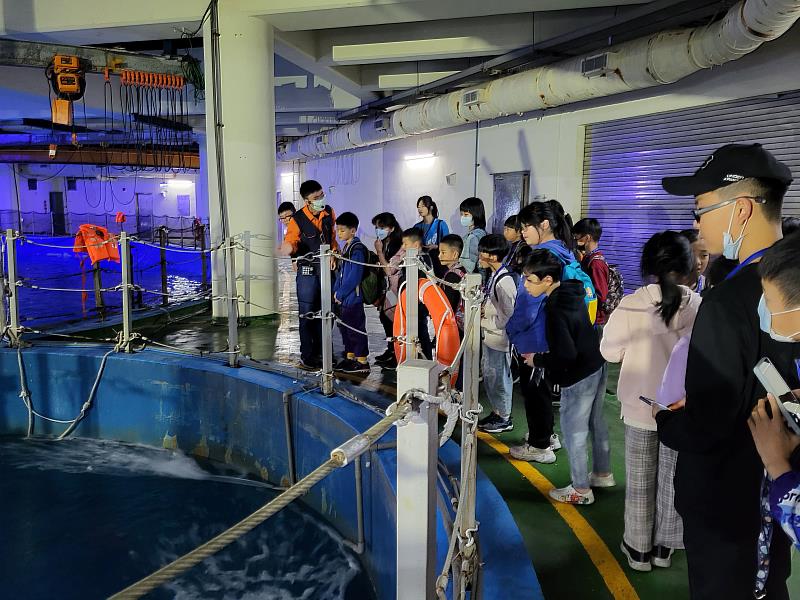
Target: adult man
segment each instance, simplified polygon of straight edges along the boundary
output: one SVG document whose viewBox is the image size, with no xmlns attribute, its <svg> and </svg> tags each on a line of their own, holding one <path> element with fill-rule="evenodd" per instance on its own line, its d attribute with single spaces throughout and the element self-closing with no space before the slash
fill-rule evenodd
<svg viewBox="0 0 800 600">
<path fill-rule="evenodd" d="M 675 478 L 676 508 L 683 518 L 691 597 L 695 600 L 751 600 L 756 572 L 756 554 L 760 520 L 759 503 L 762 466 L 747 427 L 747 420 L 757 399 L 765 394 L 751 370 L 761 357 L 768 356 L 794 387 L 798 387 L 792 358 L 800 354 L 792 345 L 776 342 L 759 328 L 758 306 L 762 291 L 757 263 L 764 252 L 781 237 L 781 210 L 784 194 L 792 179 L 789 169 L 758 144 L 746 145 L 730 144 L 715 151 L 693 176 L 664 178 L 663 187 L 670 195 L 695 196 L 694 218 L 709 251 L 741 262 L 722 284 L 709 291 L 700 308 L 691 339 L 687 365 L 685 409 L 659 412 L 656 416 L 660 441 L 679 452 Z M 779 531 L 772 537 L 771 565 L 765 598 L 788 599 L 786 580 L 790 571 L 788 539 Z"/>
<path fill-rule="evenodd" d="M 334 230 L 335 216 L 333 209 L 325 204 L 323 187 L 317 181 L 309 180 L 302 183 L 300 187 L 300 194 L 306 203 L 302 210 L 295 212 L 288 223 L 285 237 L 280 249 L 281 254 L 297 258 L 297 271 L 296 280 L 298 303 L 298 308 L 300 315 L 299 325 L 301 358 L 300 367 L 309 370 L 321 369 L 322 341 L 321 319 L 302 318 L 304 314 L 319 311 L 321 306 L 319 259 L 310 257 L 318 254 L 321 244 L 329 244 L 333 250 L 337 250 L 338 246 Z"/>
</svg>

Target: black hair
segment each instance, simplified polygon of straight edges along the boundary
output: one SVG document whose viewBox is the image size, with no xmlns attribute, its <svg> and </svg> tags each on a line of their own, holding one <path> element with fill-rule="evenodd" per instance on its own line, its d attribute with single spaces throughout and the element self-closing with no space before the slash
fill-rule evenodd
<svg viewBox="0 0 800 600">
<path fill-rule="evenodd" d="M 448 234 L 439 241 L 439 245 L 447 245 L 447 246 L 457 250 L 460 256 L 463 251 L 463 238 L 456 234 Z"/>
<path fill-rule="evenodd" d="M 599 242 L 602 235 L 602 227 L 597 219 L 593 218 L 583 218 L 576 223 L 572 229 L 572 233 L 580 236 L 587 235 L 595 242 Z"/>
<path fill-rule="evenodd" d="M 320 183 L 314 180 L 307 180 L 301 184 L 299 192 L 301 196 L 304 200 L 309 196 L 314 193 L 323 189 Z"/>
<path fill-rule="evenodd" d="M 482 252 L 486 254 L 496 256 L 499 261 L 503 261 L 508 254 L 510 247 L 508 242 L 502 234 L 488 234 L 480 239 L 478 243 L 478 252 Z"/>
<path fill-rule="evenodd" d="M 564 264 L 549 250 L 542 248 L 530 250 L 530 255 L 526 258 L 522 268 L 523 273 L 526 277 L 530 275 L 535 275 L 541 280 L 549 275 L 555 283 L 561 281 Z"/>
<path fill-rule="evenodd" d="M 430 212 L 434 218 L 438 218 L 439 215 L 437 206 L 430 196 L 425 195 L 418 198 L 416 207 L 420 205 L 418 204 L 423 204 Z"/>
<path fill-rule="evenodd" d="M 782 211 L 784 197 L 788 189 L 788 184 L 772 179 L 763 179 L 757 178 L 753 186 L 755 195 L 764 199 L 763 210 L 765 216 L 768 221 L 776 222 L 780 220 Z"/>
<path fill-rule="evenodd" d="M 519 220 L 519 215 L 515 214 L 507 218 L 504 223 L 504 227 L 507 227 L 513 229 L 519 233 L 521 230 L 521 226 Z"/>
<path fill-rule="evenodd" d="M 335 221 L 336 225 L 339 225 L 350 228 L 357 229 L 359 225 L 359 221 L 358 216 L 351 212 L 344 212 L 337 216 Z"/>
<path fill-rule="evenodd" d="M 571 218 L 565 213 L 561 204 L 555 200 L 549 200 L 544 202 L 537 201 L 527 205 L 520 211 L 519 216 L 521 227 L 531 226 L 539 228 L 543 221 L 547 220 L 550 225 L 550 229 L 556 239 L 560 240 L 571 251 L 574 247 L 574 241 L 571 226 Z"/>
<path fill-rule="evenodd" d="M 277 212 L 279 214 L 283 212 L 289 211 L 293 214 L 297 211 L 293 203 L 288 201 L 286 201 L 279 204 Z"/>
<path fill-rule="evenodd" d="M 418 242 L 422 243 L 423 239 L 422 232 L 417 228 L 413 227 L 403 231 L 402 238 L 414 242 Z"/>
<path fill-rule="evenodd" d="M 796 232 L 778 241 L 766 251 L 759 263 L 759 273 L 762 279 L 775 285 L 781 293 L 787 306 L 792 308 L 800 305 L 800 262 L 797 258 L 800 254 L 800 233 Z"/>
<path fill-rule="evenodd" d="M 711 262 L 706 272 L 706 277 L 708 285 L 711 287 L 718 285 L 723 282 L 726 278 L 739 264 L 738 260 L 725 258 L 724 256 L 720 256 Z"/>
<path fill-rule="evenodd" d="M 680 309 L 683 294 L 678 282 L 685 281 L 691 272 L 694 264 L 694 258 L 690 243 L 681 233 L 674 231 L 665 231 L 653 235 L 645 244 L 642 252 L 641 265 L 641 273 L 643 278 L 656 277 L 660 286 L 662 298 L 658 305 L 658 312 L 665 324 L 669 324 Z"/>
<path fill-rule="evenodd" d="M 389 228 L 390 230 L 387 240 L 393 240 L 399 243 L 402 243 L 402 229 L 395 216 L 389 212 L 381 212 L 373 217 L 372 223 L 375 227 L 384 228 Z"/>
<path fill-rule="evenodd" d="M 786 237 L 800 230 L 800 218 L 794 217 L 782 217 L 782 233 L 784 237 Z"/>
<path fill-rule="evenodd" d="M 688 240 L 691 245 L 699 240 L 699 231 L 695 229 L 686 229 L 681 231 L 680 230 L 680 234 Z"/>
<path fill-rule="evenodd" d="M 476 228 L 485 229 L 486 225 L 485 211 L 484 202 L 479 198 L 473 196 L 462 201 L 459 207 L 460 211 L 469 213 L 473 219 L 473 226 Z"/>
</svg>

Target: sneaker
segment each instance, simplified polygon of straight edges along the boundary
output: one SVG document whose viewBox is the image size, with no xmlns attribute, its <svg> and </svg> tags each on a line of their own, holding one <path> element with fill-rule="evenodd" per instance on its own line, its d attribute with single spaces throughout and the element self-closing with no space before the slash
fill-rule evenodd
<svg viewBox="0 0 800 600">
<path fill-rule="evenodd" d="M 493 413 L 494 419 L 486 423 L 481 427 L 480 422 L 478 425 L 479 428 L 488 433 L 497 433 L 513 430 L 513 423 L 510 416 L 505 419 Z"/>
<path fill-rule="evenodd" d="M 394 354 L 388 359 L 379 363 L 376 358 L 375 362 L 383 369 L 386 370 L 395 370 L 398 365 L 396 357 L 395 358 Z"/>
<path fill-rule="evenodd" d="M 302 360 L 299 361 L 298 368 L 307 371 L 317 371 L 321 370 L 322 366 L 321 361 L 319 362 L 312 360 L 307 363 Z"/>
<path fill-rule="evenodd" d="M 631 548 L 623 540 L 620 546 L 621 550 L 626 557 L 629 565 L 631 569 L 642 572 L 650 572 L 652 569 L 649 553 L 642 553 Z"/>
<path fill-rule="evenodd" d="M 353 374 L 370 374 L 371 368 L 368 362 L 364 363 L 356 360 L 350 360 L 348 365 L 347 365 L 341 370 L 346 373 Z"/>
<path fill-rule="evenodd" d="M 590 476 L 590 484 L 592 488 L 610 488 L 616 486 L 614 475 L 611 473 L 607 475 L 602 476 L 592 473 Z"/>
<path fill-rule="evenodd" d="M 550 464 L 555 462 L 556 458 L 554 453 L 550 448 L 540 449 L 526 443 L 518 446 L 512 446 L 510 449 L 510 453 L 512 457 L 519 460 L 536 462 L 544 464 Z"/>
<path fill-rule="evenodd" d="M 589 505 L 594 503 L 594 496 L 592 491 L 590 490 L 586 493 L 579 493 L 571 484 L 565 487 L 553 489 L 549 491 L 549 496 L 556 501 L 568 504 L 579 505 Z"/>
<path fill-rule="evenodd" d="M 353 359 L 343 358 L 333 365 L 333 371 L 348 372 L 347 369 L 352 367 Z"/>
<path fill-rule="evenodd" d="M 652 565 L 661 568 L 667 568 L 671 567 L 671 557 L 674 551 L 674 549 L 663 546 L 654 546 L 651 555 L 651 561 Z"/>
<path fill-rule="evenodd" d="M 561 449 L 562 447 L 561 443 L 557 434 L 552 434 L 550 437 L 550 449 L 555 452 Z M 529 439 L 529 433 L 525 433 L 524 437 L 524 441 L 527 443 Z"/>
<path fill-rule="evenodd" d="M 478 420 L 477 427 L 482 430 L 485 426 L 493 424 L 500 417 L 496 413 L 490 412 L 487 416 Z"/>
<path fill-rule="evenodd" d="M 396 361 L 396 359 L 394 350 L 387 349 L 385 352 L 375 358 L 374 363 L 381 364 L 393 361 Z"/>
</svg>

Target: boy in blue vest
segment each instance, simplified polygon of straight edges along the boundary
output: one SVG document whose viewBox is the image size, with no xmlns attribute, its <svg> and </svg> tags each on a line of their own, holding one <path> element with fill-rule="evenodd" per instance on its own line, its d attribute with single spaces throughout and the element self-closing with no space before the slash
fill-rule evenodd
<svg viewBox="0 0 800 600">
<path fill-rule="evenodd" d="M 346 356 L 334 366 L 334 370 L 346 373 L 367 374 L 371 371 L 368 360 L 368 337 L 364 334 L 366 323 L 363 300 L 360 287 L 365 268 L 361 263 L 368 263 L 368 250 L 356 235 L 359 224 L 357 216 L 350 212 L 343 212 L 336 220 L 336 233 L 342 244 L 342 256 L 353 261 L 341 260 L 333 288 L 335 309 L 341 320 L 339 326 Z"/>
</svg>

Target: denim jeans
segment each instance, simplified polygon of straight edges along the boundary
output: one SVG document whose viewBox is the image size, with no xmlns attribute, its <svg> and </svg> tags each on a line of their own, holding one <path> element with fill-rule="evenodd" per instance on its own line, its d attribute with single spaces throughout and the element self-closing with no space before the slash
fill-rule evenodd
<svg viewBox="0 0 800 600">
<path fill-rule="evenodd" d="M 496 350 L 484 345 L 482 361 L 483 385 L 494 412 L 504 419 L 511 415 L 513 382 L 511 372 L 511 361 L 510 350 L 502 351 Z"/>
<path fill-rule="evenodd" d="M 560 419 L 563 442 L 568 454 L 572 484 L 576 488 L 585 489 L 590 487 L 588 464 L 588 437 L 591 432 L 592 440 L 593 473 L 610 473 L 610 450 L 608 430 L 603 413 L 603 406 L 605 395 L 605 384 L 607 377 L 607 364 L 601 368 L 591 375 L 571 386 L 562 388 L 561 393 Z"/>
</svg>

